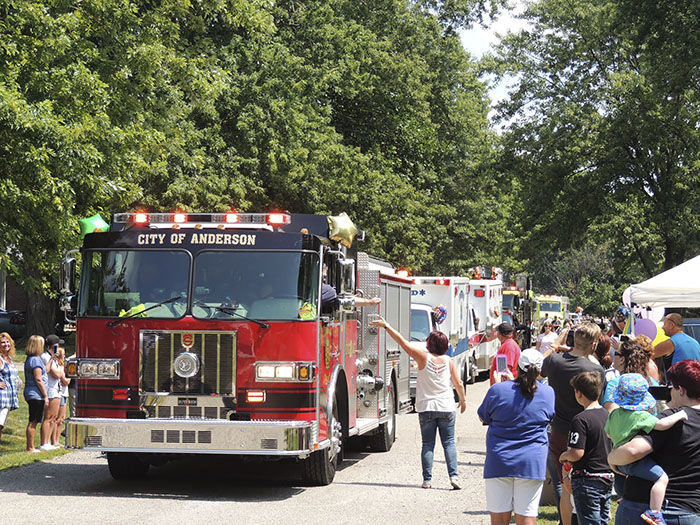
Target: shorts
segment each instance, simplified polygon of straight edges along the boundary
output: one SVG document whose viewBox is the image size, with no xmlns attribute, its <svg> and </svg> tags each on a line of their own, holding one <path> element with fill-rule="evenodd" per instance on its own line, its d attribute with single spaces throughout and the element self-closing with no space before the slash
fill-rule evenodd
<svg viewBox="0 0 700 525">
<path fill-rule="evenodd" d="M 61 407 L 66 405 L 67 401 L 67 396 L 63 396 L 63 394 L 60 399 L 60 405 Z"/>
<path fill-rule="evenodd" d="M 28 399 L 27 402 L 29 410 L 29 423 L 42 423 L 45 405 L 44 399 Z"/>
<path fill-rule="evenodd" d="M 4 408 L 0 409 L 0 427 L 4 427 L 9 413 L 9 408 Z"/>
<path fill-rule="evenodd" d="M 487 510 L 493 513 L 514 512 L 518 515 L 526 517 L 537 517 L 544 481 L 509 477 L 489 478 L 485 479 Z"/>
<path fill-rule="evenodd" d="M 61 397 L 60 390 L 57 388 L 53 388 L 49 387 L 47 391 L 48 397 L 50 399 L 55 399 Z"/>
</svg>

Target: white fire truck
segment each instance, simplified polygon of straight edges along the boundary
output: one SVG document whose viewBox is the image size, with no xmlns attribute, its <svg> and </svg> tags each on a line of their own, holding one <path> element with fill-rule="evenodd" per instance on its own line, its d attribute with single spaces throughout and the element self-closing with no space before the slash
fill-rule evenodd
<svg viewBox="0 0 700 525">
<path fill-rule="evenodd" d="M 396 414 L 410 410 L 408 356 L 368 322 L 368 317 L 379 312 L 408 339 L 410 326 L 410 280 L 397 276 L 390 265 L 357 251 L 354 225 L 345 217 L 285 214 L 178 213 L 116 213 L 108 232 L 86 234 L 81 250 L 80 290 L 76 290 L 77 260 L 69 255 L 62 263 L 62 305 L 76 320 L 76 356 L 67 367 L 77 382 L 73 416 L 67 426 L 67 447 L 106 452 L 111 475 L 118 479 L 144 477 L 150 465 L 187 455 L 212 454 L 298 458 L 303 479 L 312 484 L 331 484 L 346 441 L 362 436 L 371 450 L 388 451 L 395 438 Z M 381 305 L 355 308 L 356 295 L 381 298 Z"/>
</svg>

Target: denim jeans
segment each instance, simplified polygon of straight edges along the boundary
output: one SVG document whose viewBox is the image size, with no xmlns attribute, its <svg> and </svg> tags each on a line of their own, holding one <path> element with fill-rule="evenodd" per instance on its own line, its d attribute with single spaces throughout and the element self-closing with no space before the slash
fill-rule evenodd
<svg viewBox="0 0 700 525">
<path fill-rule="evenodd" d="M 554 492 L 555 504 L 557 508 L 558 516 L 558 520 L 561 521 L 561 515 L 560 517 L 559 507 L 562 490 L 561 482 L 559 477 L 560 475 L 557 471 L 556 463 L 553 456 L 551 452 L 548 452 L 547 457 L 547 470 L 549 474 L 553 489 Z"/>
<path fill-rule="evenodd" d="M 422 446 L 421 459 L 423 475 L 423 480 L 427 482 L 432 479 L 433 456 L 436 438 L 436 431 L 439 430 L 441 442 L 443 447 L 445 457 L 449 476 L 454 477 L 458 475 L 457 458 L 457 451 L 454 437 L 456 412 L 449 412 L 427 411 L 418 413 L 422 439 Z"/>
<path fill-rule="evenodd" d="M 665 473 L 662 467 L 657 464 L 651 457 L 647 456 L 630 464 L 617 466 L 622 473 L 653 482 L 658 481 Z"/>
<path fill-rule="evenodd" d="M 609 521 L 610 507 L 610 502 L 612 494 L 612 481 L 594 477 L 576 477 L 571 479 L 573 497 L 575 504 L 577 515 L 578 525 L 607 525 Z"/>
<path fill-rule="evenodd" d="M 616 514 L 615 521 L 615 525 L 648 525 L 640 516 L 649 508 L 648 502 L 642 503 L 632 502 L 624 499 L 620 501 Z M 700 515 L 694 514 L 686 510 L 671 506 L 665 502 L 661 510 L 667 525 L 700 525 Z"/>
</svg>

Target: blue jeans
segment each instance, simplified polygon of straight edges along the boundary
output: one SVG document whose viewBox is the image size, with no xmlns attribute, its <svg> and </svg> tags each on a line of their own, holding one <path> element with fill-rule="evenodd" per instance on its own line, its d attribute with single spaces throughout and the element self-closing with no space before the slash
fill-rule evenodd
<svg viewBox="0 0 700 525">
<path fill-rule="evenodd" d="M 620 501 L 615 518 L 615 525 L 647 525 L 646 521 L 642 520 L 640 516 L 649 508 L 648 502 L 642 503 L 632 502 L 624 499 Z M 700 525 L 700 516 L 689 511 L 668 505 L 666 501 L 661 509 L 665 520 L 668 525 Z"/>
<path fill-rule="evenodd" d="M 657 481 L 665 474 L 664 470 L 651 457 L 647 456 L 630 464 L 618 466 L 618 469 L 625 474 L 650 481 L 655 483 Z"/>
<path fill-rule="evenodd" d="M 427 411 L 418 413 L 422 439 L 422 446 L 421 459 L 423 475 L 423 480 L 427 482 L 432 479 L 433 456 L 436 438 L 436 431 L 439 430 L 441 440 L 447 465 L 448 473 L 450 477 L 454 477 L 458 475 L 457 461 L 457 451 L 454 439 L 456 412 L 449 412 Z"/>
<path fill-rule="evenodd" d="M 547 458 L 547 471 L 548 471 L 554 492 L 555 504 L 557 508 L 558 516 L 559 521 L 561 522 L 561 518 L 559 510 L 560 501 L 562 490 L 560 478 L 560 473 L 557 473 L 557 467 L 552 453 L 548 451 Z"/>
<path fill-rule="evenodd" d="M 575 504 L 578 525 L 607 525 L 609 521 L 610 507 L 610 502 L 612 494 L 612 481 L 594 477 L 576 477 L 571 479 L 573 497 Z"/>
</svg>

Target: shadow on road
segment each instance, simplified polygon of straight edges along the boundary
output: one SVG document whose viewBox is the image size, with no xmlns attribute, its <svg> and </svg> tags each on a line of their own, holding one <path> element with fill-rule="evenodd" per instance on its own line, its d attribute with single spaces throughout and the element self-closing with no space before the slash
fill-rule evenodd
<svg viewBox="0 0 700 525">
<path fill-rule="evenodd" d="M 292 459 L 284 459 L 277 461 L 245 460 L 232 456 L 197 456 L 169 462 L 159 467 L 151 467 L 145 480 L 116 481 L 110 476 L 106 459 L 99 460 L 99 454 L 85 453 L 86 461 L 81 463 L 78 456 L 76 463 L 60 462 L 38 462 L 27 466 L 0 472 L 0 493 L 26 493 L 30 495 L 57 496 L 114 497 L 184 500 L 252 502 L 282 501 L 302 493 L 309 489 L 300 478 L 300 463 Z M 339 471 L 360 461 L 369 454 L 349 452 Z"/>
</svg>

